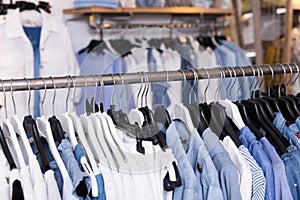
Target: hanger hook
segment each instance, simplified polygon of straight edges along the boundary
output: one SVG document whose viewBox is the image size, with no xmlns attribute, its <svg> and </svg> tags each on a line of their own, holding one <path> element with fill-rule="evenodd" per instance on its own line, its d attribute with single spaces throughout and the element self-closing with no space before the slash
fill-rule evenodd
<svg viewBox="0 0 300 200">
<path fill-rule="evenodd" d="M 220 68 L 222 75 L 222 80 L 220 88 L 218 91 L 218 94 L 220 100 L 220 93 L 225 84 L 225 77 L 226 79 L 224 69 L 220 67 Z"/>
<path fill-rule="evenodd" d="M 187 79 L 184 71 L 180 69 L 181 70 L 177 70 L 181 73 L 182 73 L 184 83 L 183 84 L 182 88 L 184 91 L 187 81 Z"/>
<path fill-rule="evenodd" d="M 143 97 L 145 101 L 145 105 L 147 105 L 146 98 L 146 92 L 148 88 L 147 78 L 145 72 L 141 72 L 142 74 L 142 76 L 145 82 L 145 86 L 142 93 L 141 100 L 141 108 L 143 105 Z"/>
<path fill-rule="evenodd" d="M 208 81 L 204 91 L 204 102 L 206 102 L 207 98 L 207 91 L 210 84 L 210 78 L 211 80 L 210 75 L 211 74 L 209 74 L 207 69 L 205 68 L 202 69 L 205 71 L 205 72 L 207 76 Z"/>
<path fill-rule="evenodd" d="M 285 94 L 287 97 L 288 93 L 288 89 L 291 82 L 293 78 L 293 71 L 292 67 L 288 64 L 285 65 L 289 65 L 288 66 L 290 70 L 290 78 L 286 85 L 286 92 L 285 90 L 286 94 Z"/>
<path fill-rule="evenodd" d="M 51 79 L 53 83 L 54 91 L 52 102 L 52 111 L 54 117 L 55 114 L 55 106 L 56 92 L 56 84 L 52 76 L 48 77 Z"/>
<path fill-rule="evenodd" d="M 3 80 L 1 78 L 0 80 L 2 85 L 2 89 L 4 94 L 3 98 L 4 102 L 5 116 L 7 120 L 8 117 L 7 111 L 6 98 L 6 92 Z"/>
<path fill-rule="evenodd" d="M 215 100 L 217 100 L 217 97 L 218 91 L 221 85 L 221 84 L 222 83 L 218 84 L 218 86 L 215 92 Z M 215 68 L 218 69 L 220 74 L 220 79 L 224 78 L 223 77 L 222 70 L 221 72 L 220 67 Z"/>
<path fill-rule="evenodd" d="M 28 102 L 28 112 L 30 116 L 31 114 L 30 104 L 31 100 L 31 89 L 30 84 L 27 78 L 24 78 L 24 79 L 27 84 L 28 89 L 29 93 Z"/>
<path fill-rule="evenodd" d="M 116 90 L 116 82 L 115 78 L 113 74 L 110 74 L 110 76 L 111 76 L 113 80 L 113 83 L 114 87 L 113 85 L 114 89 L 113 87 L 112 98 L 112 105 L 116 105 L 114 104 L 115 102 L 114 101 Z"/>
<path fill-rule="evenodd" d="M 43 81 L 44 85 L 44 94 L 41 102 L 41 106 L 42 110 L 41 108 L 42 113 L 41 111 L 42 116 L 44 116 L 44 104 L 47 92 L 47 86 L 46 82 L 42 76 L 41 79 Z"/>
<path fill-rule="evenodd" d="M 120 77 L 122 85 L 122 89 L 120 95 L 119 101 L 120 109 L 122 108 L 121 103 L 122 103 L 122 99 L 125 88 L 124 79 L 122 74 L 120 73 L 118 73 L 119 78 Z"/>
<path fill-rule="evenodd" d="M 280 66 L 281 66 L 284 72 L 283 77 L 280 82 L 278 89 L 279 97 L 281 97 L 281 86 L 283 83 L 286 77 L 286 70 L 284 66 L 282 64 L 278 63 L 276 64 Z"/>
<path fill-rule="evenodd" d="M 70 92 L 71 83 L 70 82 L 70 76 L 66 76 L 66 77 L 68 84 L 68 89 L 66 99 L 65 112 L 69 111 L 68 110 L 68 104 Z"/>
<path fill-rule="evenodd" d="M 190 91 L 189 96 L 189 102 L 191 103 L 192 102 L 191 99 L 192 92 L 193 92 L 196 85 L 198 81 L 198 76 L 195 70 L 194 69 L 190 69 L 190 71 L 192 71 L 194 79 L 194 83 Z"/>
<path fill-rule="evenodd" d="M 239 99 L 239 93 L 245 81 L 245 72 L 243 68 L 239 66 L 236 66 L 242 71 L 243 77 L 242 81 L 239 87 L 238 88 L 237 92 L 238 96 L 238 101 Z"/>
<path fill-rule="evenodd" d="M 87 85 L 87 80 L 86 76 L 83 76 L 84 81 L 85 83 L 84 98 L 84 114 L 88 113 L 87 112 L 87 108 L 86 110 L 87 107 L 86 102 L 87 104 L 86 100 L 87 102 L 87 87 L 88 83 Z"/>
<path fill-rule="evenodd" d="M 76 94 L 76 84 L 73 78 L 74 77 L 69 76 L 69 78 L 72 82 L 73 86 L 73 98 L 72 96 L 73 100 L 74 101 Z M 73 102 L 72 107 L 73 112 L 75 112 L 75 106 Z"/>
<path fill-rule="evenodd" d="M 16 116 L 16 108 L 14 96 L 13 91 L 13 86 L 12 82 L 13 84 L 13 79 L 11 79 L 10 83 L 11 93 L 12 101 L 13 103 L 14 113 Z"/>
<path fill-rule="evenodd" d="M 294 85 L 297 80 L 298 80 L 299 76 L 299 71 L 300 73 L 299 66 L 295 63 L 290 63 L 293 64 L 295 67 L 296 65 L 297 70 L 297 74 L 295 79 L 293 80 L 292 85 L 292 94 L 294 94 Z"/>
<path fill-rule="evenodd" d="M 225 97 L 229 99 L 230 98 L 230 94 L 228 92 L 230 91 L 228 90 L 231 85 L 232 81 L 232 73 L 230 67 L 223 67 L 226 68 L 229 73 L 230 77 L 230 81 L 227 86 L 225 90 L 226 90 L 226 93 L 227 97 Z"/>
<path fill-rule="evenodd" d="M 102 101 L 103 106 L 104 104 L 104 83 L 103 79 L 101 75 L 98 75 L 98 77 L 100 81 L 100 98 L 99 96 L 101 103 Z"/>
<path fill-rule="evenodd" d="M 252 69 L 253 77 L 252 81 L 249 88 L 250 90 L 250 95 L 252 99 L 251 91 L 252 93 L 252 88 L 254 84 L 255 80 L 256 72 L 254 68 L 254 66 L 250 65 L 251 69 Z"/>
<path fill-rule="evenodd" d="M 137 96 L 137 107 L 139 104 L 138 105 L 139 100 L 139 97 L 141 93 L 143 86 L 143 76 L 142 72 L 139 72 L 141 81 L 141 83 Z M 142 99 L 141 101 L 141 108 L 142 106 Z"/>
<path fill-rule="evenodd" d="M 261 94 L 261 89 L 260 89 L 262 85 L 262 84 L 264 81 L 264 72 L 262 68 L 262 66 L 258 66 L 260 70 L 262 78 L 260 82 L 258 87 L 260 87 L 258 89 L 259 93 L 259 97 L 263 96 Z"/>
<path fill-rule="evenodd" d="M 272 77 L 271 80 L 267 86 L 268 94 L 269 98 L 271 95 L 271 85 L 273 82 L 275 77 L 273 69 L 269 64 L 264 65 L 266 66 L 270 69 Z"/>
<path fill-rule="evenodd" d="M 163 105 L 165 105 L 165 101 L 167 90 L 166 88 L 163 92 L 162 106 Z M 166 82 L 168 85 L 169 81 L 169 75 L 167 70 L 164 71 L 166 75 Z"/>
<path fill-rule="evenodd" d="M 146 87 L 147 85 L 145 96 L 145 105 L 148 106 L 148 101 L 147 103 L 148 99 L 147 96 L 148 98 L 148 96 L 150 85 L 148 74 L 145 72 L 144 71 L 144 75 L 146 79 Z"/>
<path fill-rule="evenodd" d="M 231 96 L 231 92 L 236 82 L 237 76 L 236 71 L 234 67 L 231 67 L 232 73 L 233 71 L 234 79 L 233 84 L 230 86 L 229 91 L 229 96 Z"/>
</svg>

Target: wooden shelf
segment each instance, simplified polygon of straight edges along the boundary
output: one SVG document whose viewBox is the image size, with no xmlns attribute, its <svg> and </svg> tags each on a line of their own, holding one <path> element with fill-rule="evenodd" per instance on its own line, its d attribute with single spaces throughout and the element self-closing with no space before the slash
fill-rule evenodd
<svg viewBox="0 0 300 200">
<path fill-rule="evenodd" d="M 140 14 L 198 14 L 217 15 L 230 15 L 234 13 L 234 9 L 228 9 L 208 8 L 186 7 L 169 7 L 159 8 L 161 7 L 153 8 L 124 8 L 118 7 L 117 9 L 113 9 L 98 7 L 86 7 L 88 8 L 68 9 L 62 11 L 66 14 L 92 14 L 96 13 L 103 14 L 117 14 L 128 13 L 135 14 L 133 13 Z"/>
</svg>

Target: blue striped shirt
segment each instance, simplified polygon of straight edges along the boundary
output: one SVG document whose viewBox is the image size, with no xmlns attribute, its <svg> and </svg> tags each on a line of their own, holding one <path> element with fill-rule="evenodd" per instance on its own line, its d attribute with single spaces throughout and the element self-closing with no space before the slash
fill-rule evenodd
<svg viewBox="0 0 300 200">
<path fill-rule="evenodd" d="M 265 198 L 266 180 L 265 178 L 262 170 L 250 153 L 248 149 L 243 145 L 242 144 L 239 148 L 239 150 L 240 152 L 247 161 L 249 163 L 252 177 L 252 187 L 251 200 L 264 200 Z"/>
</svg>

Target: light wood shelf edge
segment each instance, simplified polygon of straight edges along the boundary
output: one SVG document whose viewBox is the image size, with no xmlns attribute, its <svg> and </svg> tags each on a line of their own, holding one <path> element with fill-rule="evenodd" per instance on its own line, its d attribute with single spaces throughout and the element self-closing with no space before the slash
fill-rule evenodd
<svg viewBox="0 0 300 200">
<path fill-rule="evenodd" d="M 94 13 L 113 14 L 124 13 L 155 14 L 208 14 L 229 15 L 234 13 L 234 9 L 229 9 L 207 8 L 185 7 L 175 7 L 153 8 L 124 8 L 118 7 L 117 9 L 113 9 L 98 7 L 89 7 L 85 8 L 71 9 L 67 9 L 63 10 L 64 14 L 87 14 Z"/>
</svg>

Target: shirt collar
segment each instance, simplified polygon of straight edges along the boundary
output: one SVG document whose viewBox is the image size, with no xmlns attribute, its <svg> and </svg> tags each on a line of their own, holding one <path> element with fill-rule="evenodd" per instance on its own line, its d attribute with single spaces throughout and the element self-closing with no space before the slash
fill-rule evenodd
<svg viewBox="0 0 300 200">
<path fill-rule="evenodd" d="M 23 26 L 21 22 L 20 12 L 18 8 L 10 13 L 8 19 L 7 17 L 7 21 L 6 28 L 7 38 L 11 39 L 21 37 L 25 34 L 23 28 Z M 41 32 L 43 33 L 50 32 L 58 32 L 59 30 L 56 20 L 50 15 L 44 11 L 42 10 L 40 10 L 42 17 L 43 24 L 42 29 L 45 29 Z"/>
</svg>

